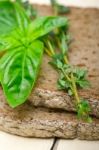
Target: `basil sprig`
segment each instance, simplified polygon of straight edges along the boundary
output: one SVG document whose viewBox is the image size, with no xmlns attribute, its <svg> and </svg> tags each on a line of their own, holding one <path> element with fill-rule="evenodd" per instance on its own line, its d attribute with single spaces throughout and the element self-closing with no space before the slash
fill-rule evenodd
<svg viewBox="0 0 99 150">
<path fill-rule="evenodd" d="M 13 108 L 24 103 L 27 99 L 31 92 L 33 87 L 34 87 L 38 74 L 42 59 L 44 46 L 42 41 L 39 40 L 39 39 L 53 30 L 58 27 L 65 26 L 66 26 L 68 21 L 65 18 L 61 17 L 39 17 L 33 21 L 30 20 L 30 19 L 25 12 L 24 8 L 20 5 L 17 2 L 13 3 L 9 1 L 6 1 L 6 4 L 10 5 L 9 9 L 6 9 L 5 5 L 2 1 L 2 13 L 4 12 L 5 15 L 3 15 L 3 19 L 2 21 L 2 16 L 0 12 L 0 24 L 2 24 L 2 30 L 0 30 L 0 53 L 4 52 L 3 53 L 3 55 L 0 59 L 0 81 L 5 95 L 8 103 Z M 0 5 L 1 7 L 1 3 L 0 1 Z"/>
</svg>

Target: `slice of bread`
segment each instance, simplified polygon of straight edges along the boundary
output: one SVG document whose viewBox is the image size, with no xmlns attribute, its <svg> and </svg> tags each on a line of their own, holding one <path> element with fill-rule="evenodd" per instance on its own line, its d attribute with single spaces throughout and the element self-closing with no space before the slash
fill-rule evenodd
<svg viewBox="0 0 99 150">
<path fill-rule="evenodd" d="M 57 111 L 41 108 L 34 108 L 29 101 L 21 106 L 18 107 L 14 109 L 10 108 L 6 103 L 4 99 L 4 97 L 0 96 L 0 130 L 13 134 L 26 137 L 40 137 L 45 138 L 56 137 L 73 139 L 76 138 L 80 139 L 93 140 L 99 140 L 99 119 L 93 119 L 93 121 L 92 123 L 88 123 L 80 121 L 78 121 L 77 117 L 75 114 L 71 113 L 67 113 L 63 111 Z"/>
</svg>

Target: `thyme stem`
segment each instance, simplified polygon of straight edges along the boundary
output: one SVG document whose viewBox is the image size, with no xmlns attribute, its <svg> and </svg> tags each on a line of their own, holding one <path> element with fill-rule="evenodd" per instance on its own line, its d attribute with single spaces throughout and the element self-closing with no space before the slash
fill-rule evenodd
<svg viewBox="0 0 99 150">
<path fill-rule="evenodd" d="M 63 68 L 61 68 L 61 70 L 65 77 L 70 83 L 71 81 L 70 77 L 66 74 Z"/>
<path fill-rule="evenodd" d="M 73 90 L 74 95 L 77 102 L 77 105 L 80 101 L 80 99 L 78 93 L 77 88 L 73 74 L 71 72 L 71 78 Z"/>
<path fill-rule="evenodd" d="M 72 87 L 73 93 L 78 104 L 80 101 L 80 99 L 77 91 L 77 87 L 75 81 L 73 73 L 71 73 L 71 79 L 70 80 L 72 84 Z M 64 57 L 64 62 L 67 64 L 69 64 L 68 58 L 65 56 Z"/>
</svg>

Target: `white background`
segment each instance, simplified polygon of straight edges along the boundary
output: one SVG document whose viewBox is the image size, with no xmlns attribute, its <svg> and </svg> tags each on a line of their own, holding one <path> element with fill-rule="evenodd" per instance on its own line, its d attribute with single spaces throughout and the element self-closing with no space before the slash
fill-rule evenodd
<svg viewBox="0 0 99 150">
<path fill-rule="evenodd" d="M 52 143 L 53 143 L 53 139 L 38 139 L 28 138 L 24 138 L 16 136 L 11 135 L 3 132 L 0 132 L 0 150 L 50 150 Z M 99 150 L 99 141 L 87 141 L 71 140 L 60 140 L 58 143 L 57 148 L 55 149 L 60 150 L 91 150 Z M 60 2 L 65 4 L 68 5 L 76 6 L 87 7 L 99 7 L 99 0 L 59 0 Z M 48 4 L 49 2 L 49 0 L 30 0 L 30 2 L 38 3 L 39 2 L 41 4 Z"/>
<path fill-rule="evenodd" d="M 88 7 L 99 7 L 99 0 L 58 0 L 58 2 L 63 3 L 63 4 L 71 6 L 71 5 L 74 6 Z M 49 4 L 50 2 L 50 0 L 28 0 L 33 3 L 45 4 Z"/>
</svg>

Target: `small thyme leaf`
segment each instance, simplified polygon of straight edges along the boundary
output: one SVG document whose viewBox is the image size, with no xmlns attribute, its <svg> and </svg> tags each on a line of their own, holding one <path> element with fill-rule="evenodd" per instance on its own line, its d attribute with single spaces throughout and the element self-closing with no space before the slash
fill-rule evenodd
<svg viewBox="0 0 99 150">
<path fill-rule="evenodd" d="M 90 82 L 89 81 L 84 79 L 85 80 L 77 80 L 76 83 L 79 87 L 85 89 L 85 88 L 89 88 L 90 86 Z"/>
<path fill-rule="evenodd" d="M 83 69 L 76 67 L 73 72 L 75 75 L 75 77 L 76 75 L 78 79 L 85 78 L 87 74 L 88 71 L 87 70 L 82 68 Z"/>
<path fill-rule="evenodd" d="M 62 54 L 64 55 L 68 53 L 68 45 L 66 41 L 66 37 L 65 34 L 62 33 L 62 37 L 61 41 L 62 39 L 61 44 L 62 42 L 61 46 Z"/>
<path fill-rule="evenodd" d="M 58 58 L 56 62 L 57 64 L 57 68 L 60 69 L 64 66 L 63 65 L 62 63 Z"/>
<path fill-rule="evenodd" d="M 89 122 L 90 121 L 91 123 L 91 117 L 90 119 L 89 114 L 91 111 L 88 101 L 84 99 L 81 99 L 80 103 L 77 105 L 78 115 L 79 120 L 80 118 L 84 118 L 82 119 L 87 120 Z"/>
<path fill-rule="evenodd" d="M 57 0 L 50 0 L 51 2 L 51 4 L 54 10 L 55 14 L 60 14 L 69 13 L 70 11 L 69 7 L 68 7 L 58 4 Z"/>
<path fill-rule="evenodd" d="M 73 94 L 72 90 L 70 88 L 68 91 L 69 96 L 72 96 Z"/>
<path fill-rule="evenodd" d="M 58 89 L 61 90 L 65 90 L 66 86 L 66 82 L 64 80 L 60 79 L 57 81 L 57 83 Z"/>
</svg>

